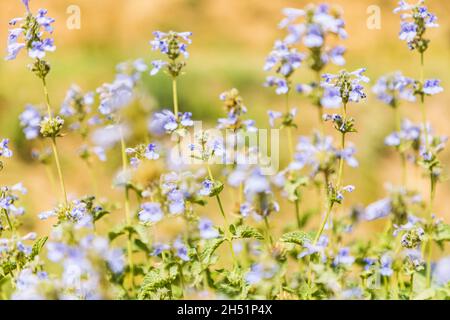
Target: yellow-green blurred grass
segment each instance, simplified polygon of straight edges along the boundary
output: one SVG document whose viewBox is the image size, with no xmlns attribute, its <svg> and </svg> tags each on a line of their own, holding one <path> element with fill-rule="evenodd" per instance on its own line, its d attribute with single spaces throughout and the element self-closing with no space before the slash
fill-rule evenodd
<svg viewBox="0 0 450 320">
<path fill-rule="evenodd" d="M 170 1 L 114 0 L 41 1 L 31 0 L 32 8 L 46 7 L 57 20 L 55 32 L 57 51 L 49 56 L 53 69 L 48 81 L 53 105 L 58 109 L 69 85 L 76 83 L 86 90 L 93 90 L 102 83 L 112 80 L 115 65 L 122 60 L 144 57 L 149 62 L 154 55 L 148 44 L 152 31 L 159 29 L 192 30 L 194 34 L 187 73 L 179 82 L 180 105 L 182 110 L 193 111 L 194 118 L 212 121 L 223 112 L 217 98 L 219 93 L 232 87 L 239 88 L 249 110 L 249 117 L 255 118 L 260 126 L 267 127 L 266 112 L 268 108 L 283 110 L 282 99 L 274 94 L 272 90 L 261 87 L 265 75 L 261 70 L 265 57 L 276 38 L 283 34 L 276 26 L 281 17 L 280 9 L 288 6 L 301 7 L 311 1 L 201 0 Z M 30 189 L 25 201 L 28 211 L 27 226 L 48 232 L 50 222 L 37 222 L 32 216 L 55 205 L 59 195 L 52 192 L 43 167 L 32 162 L 29 157 L 30 145 L 24 139 L 16 119 L 26 103 L 41 104 L 43 99 L 39 81 L 26 69 L 27 59 L 22 55 L 16 62 L 0 61 L 0 135 L 10 137 L 16 156 L 13 161 L 8 161 L 0 179 L 1 184 L 22 181 Z M 418 77 L 418 55 L 407 49 L 406 44 L 398 40 L 399 17 L 391 13 L 396 1 L 328 1 L 344 8 L 350 38 L 344 42 L 348 49 L 346 56 L 348 70 L 366 66 L 369 77 L 374 80 L 383 73 L 398 69 L 412 77 Z M 358 148 L 359 169 L 346 169 L 345 182 L 356 184 L 356 193 L 346 196 L 346 206 L 359 203 L 364 205 L 384 195 L 384 182 L 399 182 L 400 168 L 397 155 L 383 146 L 383 138 L 394 128 L 393 111 L 378 102 L 370 94 L 367 102 L 350 108 L 350 112 L 357 120 L 358 134 L 349 136 Z M 450 66 L 449 53 L 449 23 L 446 18 L 450 12 L 450 3 L 443 1 L 428 1 L 430 9 L 439 16 L 441 27 L 427 32 L 433 42 L 426 54 L 425 76 L 440 78 L 446 91 L 438 96 L 427 99 L 428 115 L 438 133 L 448 135 Z M 67 184 L 71 194 L 78 196 L 91 192 L 92 187 L 86 167 L 76 156 L 79 139 L 67 136 L 60 144 Z M 148 95 L 155 98 L 152 108 L 171 107 L 170 81 L 162 76 L 145 76 L 143 85 Z M 109 154 L 113 163 L 95 166 L 102 195 L 120 200 L 121 194 L 111 188 L 111 178 L 119 164 L 118 149 Z M 300 111 L 297 134 L 309 134 L 317 125 L 317 111 L 304 99 L 296 96 L 290 100 Z M 22 4 L 18 1 L 3 1 L 0 5 L 0 39 L 7 39 L 7 20 L 23 13 Z M 436 198 L 435 212 L 449 222 L 450 213 L 447 207 L 450 184 L 446 181 L 439 185 Z M 69 30 L 65 27 L 66 9 L 69 4 L 80 5 L 82 17 L 81 30 Z M 271 223 L 278 233 L 285 222 L 294 221 L 293 204 L 281 202 L 282 212 L 273 218 Z M 367 30 L 366 23 L 368 5 L 380 5 L 382 9 L 381 30 Z M 427 190 L 428 182 L 411 169 L 408 179 L 411 186 Z M 420 120 L 419 105 L 406 103 L 402 108 L 403 113 L 414 120 Z M 210 216 L 217 222 L 222 222 L 215 201 L 200 211 Z M 366 223 L 365 227 L 356 229 L 356 235 L 371 236 L 370 230 L 382 230 L 380 223 Z M 175 223 L 159 228 L 161 237 L 167 237 L 184 226 Z M 315 207 L 317 202 L 315 193 L 307 191 L 302 210 Z M 138 131 L 143 132 L 146 126 L 137 108 L 129 113 L 136 119 Z M 313 76 L 302 67 L 297 81 L 308 81 Z M 450 154 L 447 150 L 440 156 L 445 165 L 449 168 Z M 225 202 L 227 211 L 231 211 L 234 205 L 229 197 Z M 123 214 L 118 210 L 112 214 L 119 220 Z"/>
</svg>

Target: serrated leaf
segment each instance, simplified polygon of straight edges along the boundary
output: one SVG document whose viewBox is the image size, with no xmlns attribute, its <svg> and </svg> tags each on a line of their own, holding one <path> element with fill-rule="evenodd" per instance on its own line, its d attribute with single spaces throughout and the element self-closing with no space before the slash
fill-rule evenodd
<svg viewBox="0 0 450 320">
<path fill-rule="evenodd" d="M 224 238 L 215 238 L 217 239 L 212 239 L 207 241 L 205 246 L 203 250 L 200 255 L 200 259 L 203 265 L 207 266 L 207 265 L 211 264 L 212 257 L 214 253 L 217 249 L 225 240 Z"/>
<path fill-rule="evenodd" d="M 437 226 L 434 236 L 433 235 L 434 240 L 439 241 L 450 241 L 450 225 L 443 223 L 442 223 Z"/>
<path fill-rule="evenodd" d="M 223 183 L 219 181 L 215 181 L 214 184 L 214 186 L 209 196 L 212 197 L 219 195 L 221 191 L 222 191 L 224 187 Z"/>
<path fill-rule="evenodd" d="M 305 242 L 311 242 L 311 238 L 306 232 L 300 231 L 292 231 L 294 232 L 284 233 L 280 239 L 283 242 L 297 244 L 301 246 L 303 246 Z"/>
<path fill-rule="evenodd" d="M 236 228 L 234 236 L 234 237 L 240 239 L 251 238 L 255 239 L 262 240 L 264 239 L 263 235 L 256 229 L 250 226 L 245 225 L 241 225 L 237 227 Z"/>
<path fill-rule="evenodd" d="M 32 251 L 30 256 L 30 260 L 32 260 L 39 254 L 46 242 L 48 238 L 47 236 L 46 236 L 39 239 L 33 244 Z"/>
</svg>

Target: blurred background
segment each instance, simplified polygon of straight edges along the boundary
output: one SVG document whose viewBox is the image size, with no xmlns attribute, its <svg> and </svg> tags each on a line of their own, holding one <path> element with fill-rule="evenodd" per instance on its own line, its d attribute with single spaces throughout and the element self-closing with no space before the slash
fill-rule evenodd
<svg viewBox="0 0 450 320">
<path fill-rule="evenodd" d="M 221 92 L 234 87 L 239 89 L 249 110 L 249 117 L 255 119 L 260 127 L 268 127 L 266 109 L 284 110 L 282 97 L 276 96 L 274 90 L 261 87 L 266 75 L 262 70 L 265 59 L 276 39 L 284 35 L 276 26 L 282 18 L 281 9 L 285 7 L 301 8 L 314 1 L 195 0 L 31 0 L 31 9 L 48 8 L 50 16 L 56 18 L 55 29 L 56 52 L 48 55 L 52 68 L 48 81 L 53 108 L 58 109 L 70 85 L 76 83 L 85 91 L 94 90 L 104 82 L 112 81 L 117 62 L 143 57 L 147 63 L 157 57 L 148 44 L 154 30 L 192 31 L 194 35 L 186 74 L 178 82 L 180 109 L 193 112 L 194 118 L 214 123 L 223 112 L 218 96 Z M 38 79 L 26 69 L 29 59 L 22 53 L 16 61 L 7 62 L 0 58 L 0 137 L 10 137 L 15 154 L 14 161 L 8 161 L 0 177 L 0 185 L 22 181 L 30 192 L 24 197 L 27 210 L 27 226 L 47 233 L 51 222 L 36 221 L 35 214 L 49 209 L 56 203 L 59 193 L 54 194 L 48 181 L 44 167 L 30 158 L 31 145 L 25 140 L 19 125 L 18 117 L 27 103 L 43 104 L 42 88 Z M 372 83 L 384 73 L 400 70 L 408 77 L 419 77 L 419 55 L 415 52 L 410 52 L 403 41 L 398 40 L 399 16 L 392 13 L 397 1 L 389 0 L 332 0 L 327 3 L 341 6 L 344 10 L 349 38 L 341 43 L 347 47 L 346 59 L 348 71 L 365 66 Z M 356 144 L 360 169 L 346 169 L 345 182 L 356 185 L 356 192 L 346 197 L 345 206 L 356 204 L 365 205 L 386 195 L 385 186 L 386 182 L 399 183 L 401 173 L 398 155 L 384 145 L 384 137 L 394 129 L 394 119 L 392 109 L 378 102 L 370 92 L 366 103 L 351 106 L 349 111 L 356 119 L 358 134 L 352 134 L 350 140 Z M 445 92 L 426 100 L 429 119 L 439 134 L 449 136 L 450 68 L 450 24 L 447 18 L 450 14 L 450 1 L 429 0 L 427 4 L 431 12 L 436 13 L 441 27 L 427 31 L 431 44 L 425 59 L 425 78 L 441 78 Z M 92 190 L 85 166 L 77 156 L 78 139 L 68 136 L 60 146 L 67 187 L 71 195 L 80 196 Z M 154 77 L 145 74 L 143 86 L 148 96 L 148 106 L 155 109 L 172 106 L 171 87 L 170 80 L 162 74 Z M 299 109 L 297 135 L 309 135 L 317 124 L 316 109 L 305 99 L 294 93 L 291 103 Z M 111 187 L 111 177 L 119 165 L 118 149 L 117 156 L 111 153 L 112 162 L 94 166 L 102 195 L 121 199 L 121 195 Z M 0 46 L 6 54 L 6 40 L 9 20 L 25 13 L 20 0 L 0 1 L 0 37 L 5 45 Z M 437 187 L 435 213 L 450 223 L 449 197 L 450 185 L 448 179 Z M 81 29 L 69 30 L 66 25 L 68 5 L 77 5 L 81 10 Z M 369 30 L 366 25 L 369 5 L 378 5 L 381 9 L 381 29 Z M 410 168 L 408 180 L 411 186 L 424 191 L 424 196 L 428 198 L 428 180 L 422 177 L 420 171 Z M 420 121 L 419 104 L 405 104 L 401 105 L 403 114 L 413 120 Z M 272 224 L 277 228 L 277 220 L 293 219 L 293 205 L 285 204 L 280 217 L 274 217 Z M 382 230 L 383 224 L 375 222 L 365 224 L 356 234 L 372 236 L 367 230 Z M 216 221 L 221 221 L 214 201 L 203 210 Z M 297 82 L 311 81 L 312 75 L 302 67 L 298 73 Z M 441 154 L 447 178 L 450 166 L 450 151 Z M 137 113 L 134 124 L 142 127 L 146 124 Z M 339 67 L 328 67 L 327 72 L 337 72 Z M 233 205 L 230 201 L 226 210 L 231 210 Z M 311 205 L 305 202 L 304 209 Z"/>
</svg>

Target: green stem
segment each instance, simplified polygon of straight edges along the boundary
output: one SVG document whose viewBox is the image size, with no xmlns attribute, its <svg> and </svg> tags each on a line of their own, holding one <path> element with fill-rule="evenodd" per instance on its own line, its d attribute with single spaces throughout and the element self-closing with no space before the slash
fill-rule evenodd
<svg viewBox="0 0 450 320">
<path fill-rule="evenodd" d="M 226 227 L 225 232 L 230 248 L 233 260 L 236 265 L 238 265 L 238 261 L 236 255 L 235 255 L 232 243 L 232 238 L 230 234 L 229 233 L 229 226 L 228 220 L 223 207 L 221 199 L 219 194 L 215 196 L 222 216 L 224 219 Z M 214 178 L 210 167 L 208 163 L 207 168 L 208 174 L 211 181 L 212 182 L 214 183 Z"/>
<path fill-rule="evenodd" d="M 59 179 L 60 184 L 64 199 L 65 205 L 69 204 L 68 203 L 66 190 L 60 162 L 56 143 L 56 137 L 52 137 L 51 139 L 52 144 L 52 148 L 58 173 Z M 42 78 L 45 100 L 45 102 L 47 107 L 47 111 L 49 119 L 53 118 L 52 117 L 51 107 L 49 95 L 45 77 Z"/>
<path fill-rule="evenodd" d="M 178 105 L 177 88 L 177 84 L 175 76 L 172 80 L 172 89 L 173 99 L 174 113 L 177 120 L 178 120 Z"/>
<path fill-rule="evenodd" d="M 402 185 L 405 189 L 407 186 L 407 168 L 406 157 L 405 153 L 401 150 L 399 150 L 400 155 L 401 159 L 401 165 L 402 167 L 401 180 Z M 398 103 L 394 108 L 396 123 L 396 131 L 399 132 L 401 131 L 401 117 Z"/>
<path fill-rule="evenodd" d="M 330 201 L 329 202 L 326 214 L 320 225 L 319 230 L 314 239 L 314 240 L 313 244 L 316 245 L 322 234 L 326 224 L 330 216 L 334 203 Z"/>
<path fill-rule="evenodd" d="M 52 148 L 54 156 L 58 174 L 60 185 L 63 194 L 63 198 L 66 205 L 67 207 L 68 202 L 64 179 L 62 172 L 62 170 L 57 149 L 56 138 L 52 136 L 51 140 Z"/>
<path fill-rule="evenodd" d="M 412 273 L 410 277 L 410 287 L 409 300 L 411 300 L 413 296 L 414 288 L 414 273 Z"/>
<path fill-rule="evenodd" d="M 295 210 L 297 222 L 297 225 L 300 230 L 301 227 L 301 220 L 299 206 L 299 199 L 296 199 L 295 202 Z"/>
<path fill-rule="evenodd" d="M 127 241 L 127 251 L 128 263 L 130 267 L 130 272 L 131 288 L 134 293 L 135 282 L 134 284 L 134 267 L 132 253 L 132 243 L 131 234 L 129 234 Z M 123 175 L 127 175 L 127 163 L 126 148 L 124 138 L 123 131 L 121 127 L 119 127 L 120 133 L 121 146 L 122 166 Z M 128 183 L 126 180 L 124 196 L 125 195 L 124 207 L 125 211 L 125 217 L 127 226 L 131 226 L 131 218 L 130 211 L 129 194 Z"/>
<path fill-rule="evenodd" d="M 274 243 L 273 244 L 273 239 L 270 233 L 270 227 L 269 222 L 267 216 L 264 216 L 264 222 L 266 230 L 266 239 L 268 239 L 269 240 L 270 248 L 272 248 Z"/>
</svg>

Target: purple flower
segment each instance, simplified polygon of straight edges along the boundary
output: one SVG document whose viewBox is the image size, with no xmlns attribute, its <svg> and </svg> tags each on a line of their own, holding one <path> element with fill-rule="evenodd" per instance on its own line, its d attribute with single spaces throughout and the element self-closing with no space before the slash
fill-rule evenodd
<svg viewBox="0 0 450 320">
<path fill-rule="evenodd" d="M 443 89 L 440 85 L 440 80 L 436 79 L 428 79 L 430 80 L 426 80 L 423 87 L 423 92 L 428 95 L 434 95 L 439 93 L 443 91 Z"/>
<path fill-rule="evenodd" d="M 163 218 L 163 214 L 160 203 L 152 202 L 146 202 L 141 205 L 141 209 L 138 214 L 139 218 L 140 221 L 146 223 L 155 223 L 159 221 Z"/>
<path fill-rule="evenodd" d="M 368 220 L 369 221 L 379 219 L 385 217 L 390 214 L 392 210 L 392 206 L 391 199 L 389 198 L 386 198 L 379 200 L 369 205 L 364 211 L 364 219 Z"/>
<path fill-rule="evenodd" d="M 12 157 L 13 153 L 9 148 L 8 143 L 9 145 L 9 139 L 2 139 L 0 142 L 0 157 L 3 157 L 8 158 Z"/>
<path fill-rule="evenodd" d="M 392 257 L 386 254 L 384 254 L 380 259 L 380 274 L 383 276 L 389 277 L 393 274 L 392 265 Z"/>
<path fill-rule="evenodd" d="M 150 73 L 151 76 L 156 75 L 166 64 L 167 66 L 167 62 L 160 60 L 155 60 L 151 62 L 153 63 L 152 64 L 153 68 Z"/>
<path fill-rule="evenodd" d="M 284 79 L 272 76 L 268 76 L 266 79 L 266 83 L 265 81 L 264 86 L 269 87 L 276 87 L 276 94 L 280 95 L 283 94 L 287 94 L 289 90 L 289 87 L 287 81 Z"/>
<path fill-rule="evenodd" d="M 326 108 L 338 108 L 340 107 L 342 103 L 342 99 L 341 97 L 339 88 L 335 87 L 326 87 L 325 86 L 323 95 L 321 99 L 321 105 Z"/>
<path fill-rule="evenodd" d="M 176 251 L 176 255 L 182 260 L 185 261 L 189 261 L 190 259 L 188 254 L 188 250 L 186 246 L 182 241 L 180 238 L 177 238 L 174 243 L 173 246 Z"/>
<path fill-rule="evenodd" d="M 154 143 L 150 143 L 146 148 L 144 156 L 148 159 L 151 160 L 155 160 L 159 159 L 160 155 L 157 152 L 157 148 L 155 144 Z"/>
<path fill-rule="evenodd" d="M 272 128 L 275 126 L 275 120 L 282 117 L 282 113 L 277 111 L 268 110 L 267 112 L 269 117 L 269 123 Z"/>
<path fill-rule="evenodd" d="M 402 99 L 408 101 L 415 101 L 414 90 L 413 88 L 414 80 L 410 78 L 403 76 L 401 72 L 397 72 L 380 77 L 375 85 L 373 86 L 372 91 L 376 94 L 377 98 L 386 104 L 393 106 L 397 106 L 398 99 Z"/>
<path fill-rule="evenodd" d="M 211 180 L 207 179 L 205 179 L 202 183 L 202 188 L 199 190 L 199 194 L 203 196 L 209 196 L 211 193 L 214 186 L 214 184 Z"/>
<path fill-rule="evenodd" d="M 354 257 L 350 255 L 350 249 L 346 247 L 344 247 L 339 250 L 337 255 L 332 263 L 336 266 L 342 265 L 346 266 L 350 266 L 354 263 L 355 259 Z"/>
<path fill-rule="evenodd" d="M 203 218 L 199 220 L 198 226 L 200 233 L 201 238 L 206 239 L 213 239 L 218 237 L 219 236 L 219 232 L 213 227 L 213 225 L 212 221 L 206 218 Z"/>
</svg>

